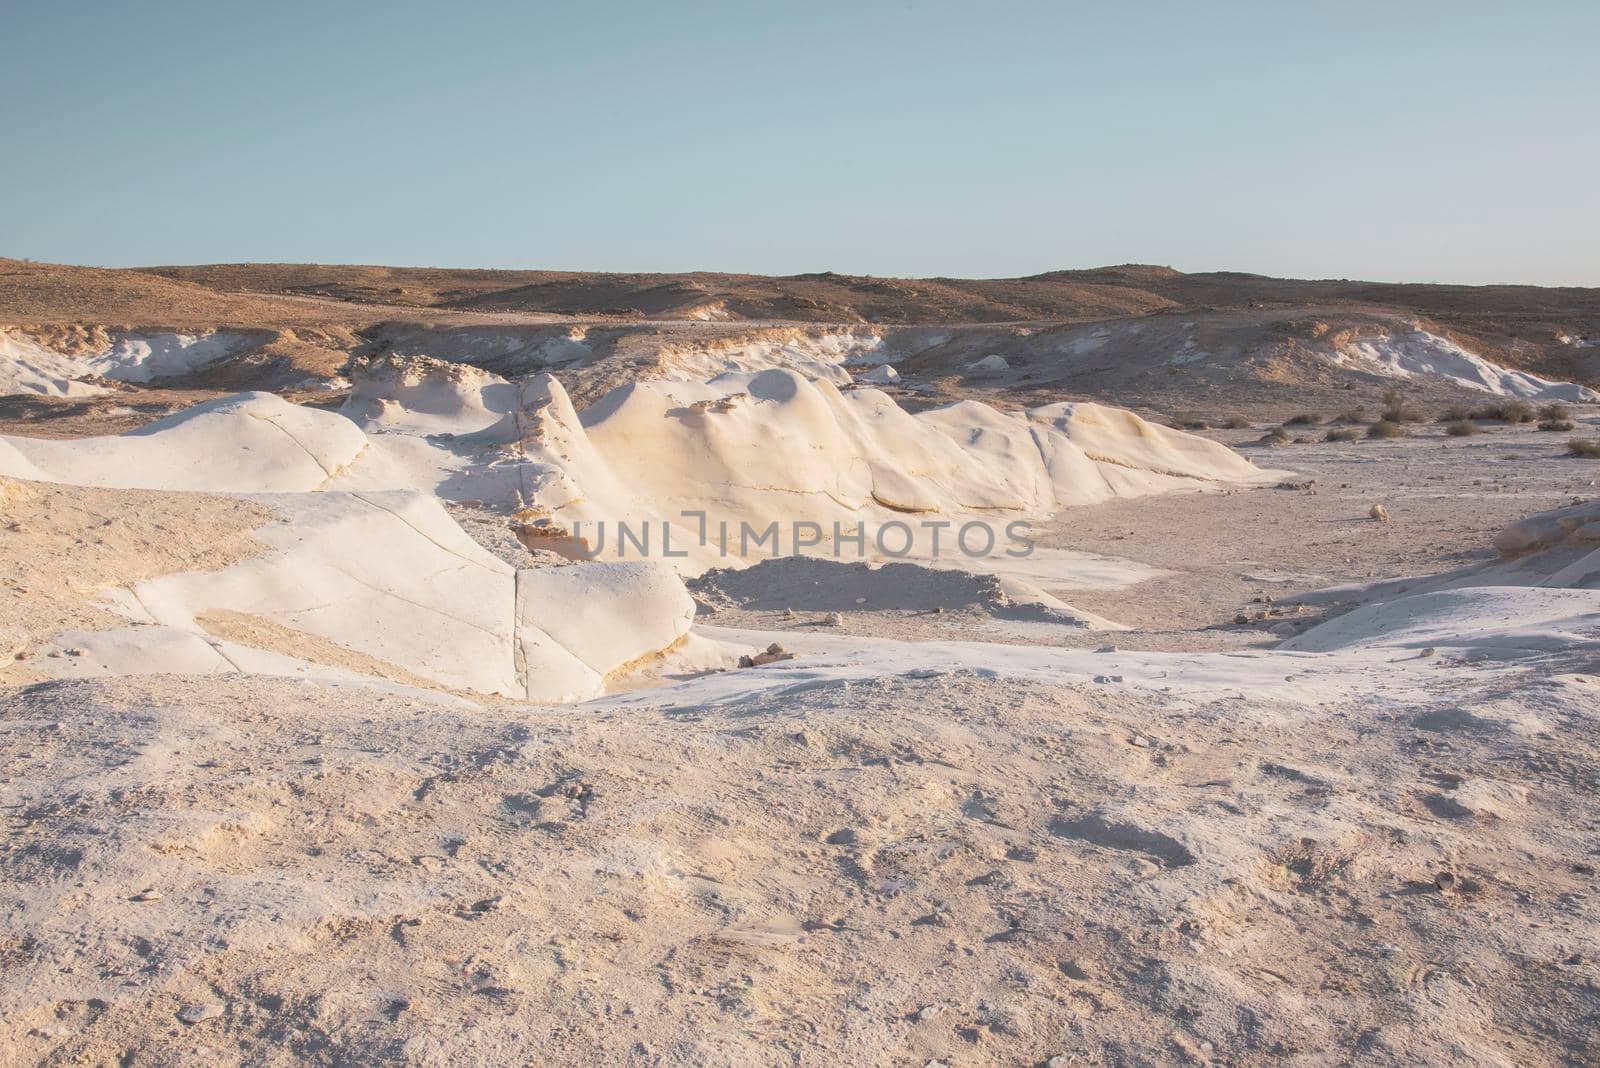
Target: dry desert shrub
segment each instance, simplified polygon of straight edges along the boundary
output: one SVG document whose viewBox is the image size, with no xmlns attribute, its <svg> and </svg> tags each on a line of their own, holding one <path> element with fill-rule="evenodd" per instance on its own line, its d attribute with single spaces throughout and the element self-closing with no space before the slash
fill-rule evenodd
<svg viewBox="0 0 1600 1068">
<path fill-rule="evenodd" d="M 1569 417 L 1570 411 L 1565 404 L 1557 403 L 1551 403 L 1540 407 L 1537 414 L 1539 419 L 1538 429 L 1542 431 L 1559 431 L 1563 432 L 1573 430 L 1575 425 Z"/>
<path fill-rule="evenodd" d="M 1445 408 L 1437 417 L 1436 422 L 1441 423 L 1457 423 L 1469 420 L 1472 416 L 1470 410 L 1464 406 L 1457 405 Z"/>
<path fill-rule="evenodd" d="M 1384 407 L 1380 415 L 1380 422 L 1398 423 L 1415 422 L 1422 422 L 1424 418 L 1420 412 L 1406 405 L 1404 391 L 1398 388 L 1391 388 L 1383 394 Z"/>
<path fill-rule="evenodd" d="M 1241 416 L 1234 416 L 1227 419 L 1223 425 L 1228 429 L 1238 430 L 1250 428 L 1252 425 L 1250 421 Z"/>
<path fill-rule="evenodd" d="M 1366 434 L 1367 438 L 1382 439 L 1389 439 L 1407 436 L 1408 432 L 1399 420 L 1382 419 L 1368 426 Z"/>
<path fill-rule="evenodd" d="M 1446 434 L 1453 437 L 1463 437 L 1480 433 L 1481 429 L 1477 424 L 1465 418 L 1450 422 L 1445 427 Z"/>
<path fill-rule="evenodd" d="M 1304 413 L 1295 415 L 1284 421 L 1284 426 L 1315 426 L 1320 425 L 1324 421 L 1320 415 L 1309 413 Z"/>
<path fill-rule="evenodd" d="M 1507 400 L 1485 406 L 1474 413 L 1472 418 L 1511 423 L 1524 423 L 1533 422 L 1536 417 L 1535 409 L 1524 400 Z"/>
<path fill-rule="evenodd" d="M 1293 437 L 1283 426 L 1271 428 L 1260 440 L 1260 444 L 1272 446 L 1287 444 L 1293 441 Z"/>
<path fill-rule="evenodd" d="M 1572 438 L 1568 443 L 1569 454 L 1576 457 L 1600 459 L 1600 440 L 1590 439 Z"/>
<path fill-rule="evenodd" d="M 1365 424 L 1367 421 L 1365 409 L 1358 407 L 1341 413 L 1334 419 L 1337 422 L 1349 425 Z"/>
<path fill-rule="evenodd" d="M 0 476 L 0 504 L 19 503 L 29 496 L 28 490 L 23 484 Z"/>
<path fill-rule="evenodd" d="M 1330 443 L 1335 442 L 1350 442 L 1360 440 L 1364 435 L 1363 431 L 1357 427 L 1352 426 L 1329 430 L 1323 440 Z"/>
<path fill-rule="evenodd" d="M 1338 842 L 1323 843 L 1311 838 L 1303 838 L 1267 853 L 1262 868 L 1267 882 L 1285 890 L 1304 892 L 1323 892 L 1332 884 L 1357 880 L 1366 876 L 1373 863 L 1371 854 L 1375 840 L 1365 832 L 1357 832 Z"/>
</svg>

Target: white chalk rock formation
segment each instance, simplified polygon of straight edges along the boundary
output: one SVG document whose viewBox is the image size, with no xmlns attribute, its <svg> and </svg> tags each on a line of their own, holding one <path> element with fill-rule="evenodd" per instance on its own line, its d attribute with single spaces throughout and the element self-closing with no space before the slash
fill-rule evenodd
<svg viewBox="0 0 1600 1068">
<path fill-rule="evenodd" d="M 519 571 L 483 549 L 463 531 L 433 497 L 405 489 L 412 470 L 369 453 L 367 434 L 342 416 L 290 404 L 271 394 L 247 394 L 194 408 L 128 435 L 72 440 L 0 438 L 0 474 L 26 479 L 106 487 L 240 493 L 267 504 L 285 519 L 256 533 L 269 551 L 218 572 L 173 575 L 140 583 L 115 600 L 140 627 L 76 638 L 92 654 L 61 665 L 77 672 L 233 670 L 281 672 L 344 657 L 351 672 L 402 678 L 451 689 L 538 701 L 575 700 L 600 695 L 611 672 L 673 645 L 690 628 L 694 606 L 676 573 L 658 563 L 608 563 Z M 462 392 L 458 421 L 516 420 L 521 408 L 509 401 L 505 417 L 486 410 L 476 389 Z M 361 474 L 388 491 L 338 492 L 330 487 L 358 463 Z M 451 415 L 437 404 L 430 416 Z"/>
<path fill-rule="evenodd" d="M 57 337 L 53 343 L 17 329 L 0 329 L 0 395 L 23 393 L 69 397 L 93 395 L 108 392 L 96 379 L 140 383 L 190 373 L 244 352 L 258 343 L 251 335 L 220 332 L 157 332 L 111 331 L 95 328 L 65 344 Z"/>
<path fill-rule="evenodd" d="M 1306 652 L 1328 652 L 1351 649 L 1397 650 L 1466 649 L 1475 657 L 1508 658 L 1535 653 L 1600 647 L 1593 635 L 1594 621 L 1600 613 L 1600 591 L 1513 586 L 1444 588 L 1365 605 L 1281 643 L 1281 649 Z"/>
<path fill-rule="evenodd" d="M 55 397 L 81 397 L 109 393 L 106 386 L 81 380 L 93 376 L 93 372 L 84 361 L 51 349 L 16 331 L 0 330 L 0 395 L 30 394 Z"/>
<path fill-rule="evenodd" d="M 498 376 L 466 364 L 452 363 L 423 356 L 386 355 L 359 361 L 351 368 L 352 392 L 340 412 L 369 432 L 395 432 L 415 434 L 471 434 L 497 424 L 518 408 L 519 389 Z"/>
<path fill-rule="evenodd" d="M 1010 370 L 1010 363 L 1002 356 L 998 354 L 990 354 L 967 365 L 966 369 L 970 373 L 979 375 L 996 374 Z"/>
<path fill-rule="evenodd" d="M 845 365 L 878 356 L 876 362 L 882 362 L 883 337 L 877 329 L 825 328 L 776 328 L 750 331 L 724 337 L 705 337 L 662 345 L 658 353 L 660 369 L 666 378 L 678 381 L 702 382 L 725 373 L 749 373 L 772 369 L 785 369 L 840 385 L 848 384 L 852 378 Z"/>
<path fill-rule="evenodd" d="M 71 673 L 208 673 L 219 671 L 304 672 L 307 660 L 346 671 L 351 679 L 366 676 L 534 702 L 567 702 L 603 694 L 607 675 L 676 644 L 693 623 L 694 605 L 678 577 L 659 563 L 594 564 L 518 571 L 476 545 L 435 500 L 409 492 L 366 494 L 319 493 L 255 496 L 284 517 L 256 534 L 270 550 L 219 572 L 192 572 L 146 580 L 108 599 L 137 625 L 106 632 L 75 632 L 70 641 L 84 652 L 61 666 Z"/>
<path fill-rule="evenodd" d="M 1594 620 L 1600 617 L 1600 501 L 1593 501 L 1533 515 L 1510 526 L 1493 539 L 1502 559 L 1428 577 L 1384 581 L 1367 587 L 1339 587 L 1302 598 L 1307 603 L 1356 601 L 1360 606 L 1283 643 L 1283 648 L 1302 651 L 1329 651 L 1348 648 L 1442 648 L 1468 644 L 1476 655 L 1518 655 L 1562 648 L 1600 645 L 1594 634 Z"/>
<path fill-rule="evenodd" d="M 677 573 L 832 548 L 834 525 L 871 532 L 901 522 L 922 538 L 924 518 L 955 524 L 1047 516 L 1062 507 L 1139 494 L 1275 479 L 1222 446 L 1094 404 L 1056 405 L 1014 414 L 969 401 L 913 416 L 877 389 L 842 390 L 786 369 L 728 373 L 704 383 L 657 381 L 615 389 L 579 415 L 558 382 L 547 374 L 517 383 L 425 358 L 375 360 L 361 375 L 346 418 L 257 393 L 207 403 L 123 436 L 72 440 L 0 438 L 0 475 L 96 486 L 239 493 L 262 499 L 287 519 L 259 532 L 268 552 L 215 573 L 171 576 L 135 585 L 120 605 L 150 635 L 149 656 L 140 663 L 138 635 L 96 640 L 96 663 L 131 670 L 276 670 L 308 660 L 393 679 L 530 700 L 568 700 L 600 694 L 610 674 L 677 643 L 692 623 L 693 605 Z M 597 552 L 602 563 L 519 571 L 478 547 L 439 505 L 439 495 L 527 505 L 515 515 L 524 543 Z M 622 552 L 619 522 L 634 529 L 634 544 Z M 798 531 L 808 524 L 816 540 L 797 546 Z M 904 555 L 931 555 L 918 543 Z"/>
<path fill-rule="evenodd" d="M 1559 509 L 1539 513 L 1513 524 L 1495 537 L 1493 546 L 1507 559 L 1562 546 L 1582 545 L 1600 549 L 1600 498 Z"/>
<path fill-rule="evenodd" d="M 618 524 L 648 536 L 650 543 L 629 545 L 636 557 L 670 559 L 684 572 L 798 551 L 830 552 L 836 522 L 843 538 L 861 526 L 871 533 L 896 522 L 912 526 L 911 559 L 934 556 L 921 520 L 1041 520 L 1062 508 L 1151 493 L 1268 481 L 1275 478 L 1218 443 L 1146 422 L 1130 412 L 1087 403 L 1051 405 L 1016 414 L 968 401 L 913 415 L 873 388 L 842 391 L 789 370 L 729 373 L 705 383 L 655 381 L 619 387 L 579 414 L 555 379 L 545 374 L 514 384 L 477 370 L 424 359 L 382 360 L 359 383 L 347 411 L 372 431 L 371 436 L 346 417 L 287 403 L 271 394 L 249 394 L 207 403 L 120 437 L 57 440 L 0 437 L 0 475 L 84 485 L 242 493 L 413 489 L 449 499 L 475 498 L 503 506 L 528 505 L 518 518 L 526 532 L 559 549 L 565 533 L 611 525 L 611 558 L 619 558 Z M 823 538 L 797 549 L 798 524 L 816 524 Z"/>
<path fill-rule="evenodd" d="M 573 701 L 599 695 L 610 673 L 676 643 L 693 621 L 693 604 L 677 575 L 657 563 L 588 564 L 562 568 L 517 570 L 474 543 L 435 500 L 412 493 L 326 493 L 257 496 L 285 518 L 257 533 L 270 551 L 217 572 L 171 575 L 134 585 L 120 605 L 135 621 L 206 638 L 210 613 L 224 613 L 248 627 L 260 623 L 299 635 L 310 635 L 357 655 L 350 663 L 357 671 L 370 661 L 444 688 L 537 701 Z M 193 646 L 174 645 L 175 671 L 192 668 Z M 143 666 L 128 665 L 129 670 L 164 670 L 158 650 L 146 650 Z M 293 653 L 296 639 L 279 637 L 280 653 Z M 273 652 L 270 633 L 262 641 Z"/>
<path fill-rule="evenodd" d="M 827 381 L 810 381 L 789 370 L 723 376 L 704 384 L 648 382 L 618 388 L 579 415 L 555 380 L 545 375 L 524 384 L 525 411 L 500 429 L 520 436 L 516 446 L 528 462 L 519 487 L 533 514 L 564 530 L 622 523 L 653 530 L 652 556 L 687 553 L 678 566 L 692 572 L 752 555 L 720 542 L 721 523 L 761 530 L 776 522 L 786 543 L 796 523 L 816 523 L 831 537 L 833 524 L 873 526 L 917 517 L 1045 517 L 1063 507 L 1156 492 L 1262 481 L 1272 477 L 1220 444 L 1146 422 L 1131 413 L 1092 404 L 1057 404 L 1014 415 L 969 401 L 913 416 L 876 389 L 842 392 Z M 671 523 L 670 548 L 660 545 L 662 522 Z M 700 521 L 684 512 L 705 512 L 703 541 Z"/>
<path fill-rule="evenodd" d="M 301 492 L 319 489 L 364 452 L 368 438 L 353 423 L 337 415 L 291 404 L 270 393 L 248 393 L 204 403 L 123 435 L 74 439 L 45 439 L 0 436 L 0 474 L 27 479 L 90 486 L 217 492 Z"/>
<path fill-rule="evenodd" d="M 1021 413 L 1004 413 L 981 403 L 965 402 L 913 415 L 873 388 L 849 390 L 784 369 L 724 373 L 705 383 L 657 380 L 618 387 L 579 414 L 556 379 L 544 374 L 511 385 L 497 377 L 432 361 L 386 361 L 361 377 L 346 413 L 373 432 L 373 448 L 327 487 L 360 491 L 414 485 L 448 498 L 527 506 L 517 517 L 526 543 L 581 555 L 584 548 L 621 559 L 620 526 L 636 535 L 626 548 L 636 556 L 670 559 L 685 574 L 796 551 L 830 552 L 836 522 L 844 538 L 860 524 L 871 533 L 889 523 L 910 523 L 916 541 L 906 553 L 915 559 L 936 556 L 920 520 L 1041 519 L 1064 507 L 1144 494 L 1266 481 L 1273 478 L 1219 443 L 1148 423 L 1132 413 L 1093 404 L 1056 404 Z M 820 547 L 794 545 L 797 524 L 816 524 L 824 534 Z"/>
<path fill-rule="evenodd" d="M 900 379 L 899 373 L 893 366 L 886 364 L 881 364 L 857 376 L 856 381 L 863 383 L 879 385 L 897 383 Z"/>
<path fill-rule="evenodd" d="M 1575 383 L 1554 381 L 1527 372 L 1501 366 L 1444 337 L 1414 327 L 1408 330 L 1396 330 L 1376 337 L 1351 340 L 1328 355 L 1329 363 L 1394 378 L 1438 380 L 1473 390 L 1540 401 L 1600 402 L 1600 392 Z"/>
</svg>

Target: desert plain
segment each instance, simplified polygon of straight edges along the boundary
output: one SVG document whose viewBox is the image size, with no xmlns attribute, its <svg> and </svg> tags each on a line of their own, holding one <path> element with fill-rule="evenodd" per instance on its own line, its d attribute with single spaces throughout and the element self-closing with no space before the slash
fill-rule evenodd
<svg viewBox="0 0 1600 1068">
<path fill-rule="evenodd" d="M 476 272 L 254 264 L 111 271 L 0 260 L 0 1062 L 20 1064 L 1377 1064 L 1578 1065 L 1600 1060 L 1600 499 L 1600 293 L 1594 290 L 1308 282 L 1130 266 L 1002 280 Z"/>
</svg>

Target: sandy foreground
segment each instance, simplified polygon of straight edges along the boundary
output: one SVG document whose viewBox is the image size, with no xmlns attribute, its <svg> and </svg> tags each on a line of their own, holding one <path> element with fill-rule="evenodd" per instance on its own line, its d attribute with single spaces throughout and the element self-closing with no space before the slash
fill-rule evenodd
<svg viewBox="0 0 1600 1068">
<path fill-rule="evenodd" d="M 924 574 L 889 591 L 781 564 L 762 582 L 694 578 L 695 641 L 741 650 L 779 642 L 794 658 L 722 672 L 669 659 L 610 679 L 608 694 L 562 706 L 472 695 L 349 653 L 333 666 L 389 684 L 243 674 L 64 677 L 87 658 L 50 635 L 114 625 L 96 593 L 166 575 L 242 567 L 266 549 L 272 502 L 206 494 L 9 482 L 0 539 L 7 594 L 0 635 L 25 655 L 0 676 L 0 1062 L 21 1064 L 496 1063 L 774 1064 L 1593 1063 L 1600 1058 L 1600 917 L 1595 910 L 1600 631 L 1581 582 L 1528 608 L 1516 597 L 1465 603 L 1473 629 L 1386 644 L 1386 624 L 1337 653 L 1276 648 L 1356 607 L 1361 593 L 1296 601 L 1315 590 L 1492 563 L 1494 534 L 1521 518 L 1592 496 L 1597 464 L 1560 455 L 1566 437 L 1503 427 L 1459 443 L 1430 430 L 1406 441 L 1239 450 L 1262 467 L 1295 472 L 1279 485 L 1112 500 L 1056 513 L 1039 544 L 1062 555 L 1029 581 L 1074 608 L 1130 628 L 1103 632 L 997 601 L 976 579 Z M 479 535 L 508 571 L 532 566 L 514 547 Z M 490 528 L 487 511 L 456 507 L 465 531 Z"/>
<path fill-rule="evenodd" d="M 1581 1063 L 1595 1058 L 1594 788 L 1596 683 L 1570 661 L 1464 680 L 1449 671 L 1418 669 L 1400 692 L 1376 693 L 1325 679 L 1325 697 L 1308 703 L 1205 690 L 1180 698 L 1115 684 L 994 678 L 977 669 L 779 689 L 728 703 L 608 706 L 466 711 L 321 686 L 254 679 L 50 683 L 9 695 L 4 703 L 7 816 L 6 1046 L 17 1063 L 507 1062 L 758 1063 L 1034 1063 L 1059 1055 L 1089 1063 L 1374 1059 L 1388 1062 Z"/>
</svg>

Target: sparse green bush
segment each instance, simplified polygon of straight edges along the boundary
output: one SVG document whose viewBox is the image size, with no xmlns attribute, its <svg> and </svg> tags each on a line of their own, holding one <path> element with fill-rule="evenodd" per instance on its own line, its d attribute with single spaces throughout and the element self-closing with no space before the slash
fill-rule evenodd
<svg viewBox="0 0 1600 1068">
<path fill-rule="evenodd" d="M 1600 459 L 1600 440 L 1574 438 L 1569 440 L 1568 447 L 1569 454 L 1576 457 Z"/>
<path fill-rule="evenodd" d="M 1345 427 L 1328 431 L 1323 440 L 1330 443 L 1335 442 L 1347 442 L 1360 440 L 1364 436 L 1362 430 L 1357 427 Z"/>
<path fill-rule="evenodd" d="M 1374 438 L 1389 439 L 1407 436 L 1407 430 L 1399 420 L 1382 419 L 1371 424 L 1367 430 L 1367 438 Z"/>
<path fill-rule="evenodd" d="M 1445 427 L 1446 434 L 1453 437 L 1463 437 L 1480 433 L 1481 429 L 1477 424 L 1467 419 L 1463 418 L 1449 423 Z"/>
</svg>

